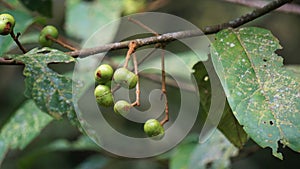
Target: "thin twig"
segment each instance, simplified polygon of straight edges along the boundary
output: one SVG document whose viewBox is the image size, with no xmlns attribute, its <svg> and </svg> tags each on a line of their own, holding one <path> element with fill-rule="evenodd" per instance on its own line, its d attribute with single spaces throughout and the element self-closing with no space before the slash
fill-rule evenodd
<svg viewBox="0 0 300 169">
<path fill-rule="evenodd" d="M 141 22 L 137 20 L 130 17 L 129 16 L 128 20 L 136 24 L 144 29 L 148 31 L 156 36 L 159 36 L 159 34 L 152 29 Z"/>
<path fill-rule="evenodd" d="M 1 58 L 0 56 L 0 65 L 24 65 L 24 63 L 22 62 L 11 59 Z"/>
<path fill-rule="evenodd" d="M 69 45 L 59 39 L 56 39 L 54 38 L 50 35 L 46 35 L 46 38 L 62 46 L 63 47 L 68 49 L 72 51 L 78 51 L 78 49 L 76 49 L 76 48 Z"/>
<path fill-rule="evenodd" d="M 267 4 L 261 8 L 253 10 L 251 13 L 248 13 L 240 17 L 230 21 L 229 22 L 213 26 L 211 26 L 204 28 L 204 33 L 207 34 L 213 34 L 218 32 L 223 29 L 230 28 L 228 27 L 234 28 L 238 27 L 253 20 L 262 16 L 280 7 L 287 3 L 291 2 L 293 0 L 276 0 Z"/>
<path fill-rule="evenodd" d="M 159 36 L 156 36 L 139 39 L 133 40 L 138 44 L 136 45 L 140 47 L 158 43 L 163 43 L 185 38 L 214 34 L 222 30 L 230 27 L 232 28 L 236 28 L 245 24 L 266 14 L 282 6 L 287 3 L 291 2 L 293 0 L 276 0 L 269 3 L 260 9 L 256 9 L 249 13 L 228 22 L 212 26 L 208 26 L 204 28 L 202 32 L 198 30 L 189 30 L 170 33 L 163 34 Z M 132 40 L 128 41 L 118 42 L 92 48 L 83 49 L 78 51 L 68 52 L 71 56 L 76 57 L 86 57 L 95 54 L 109 51 L 110 50 L 114 50 L 123 49 L 127 48 L 129 44 Z"/>
<path fill-rule="evenodd" d="M 268 1 L 260 0 L 250 0 L 252 1 L 246 0 L 224 0 L 222 1 L 233 3 L 242 5 L 250 7 L 261 8 L 268 3 Z M 276 11 L 281 12 L 297 14 L 300 14 L 300 5 L 296 4 L 285 4 L 285 5 L 277 9 L 276 10 Z"/>
<path fill-rule="evenodd" d="M 138 65 L 137 58 L 135 53 L 132 54 L 133 56 L 134 72 L 137 76 L 138 77 L 136 87 L 136 101 L 130 105 L 134 106 L 140 106 L 140 85 L 139 78 L 138 69 Z"/>
<path fill-rule="evenodd" d="M 163 47 L 162 46 L 161 61 L 162 74 L 161 72 L 162 79 L 162 95 L 164 96 L 165 100 L 165 116 L 163 120 L 161 121 L 160 122 L 160 123 L 162 126 L 167 122 L 169 121 L 169 111 L 168 102 L 167 95 L 166 84 L 165 65 L 165 52 Z"/>
<path fill-rule="evenodd" d="M 26 50 L 22 45 L 18 39 L 20 35 L 20 33 L 17 33 L 17 37 L 14 33 L 14 31 L 10 31 L 12 32 L 10 34 L 12 38 L 20 49 L 24 54 L 27 52 Z"/>
</svg>

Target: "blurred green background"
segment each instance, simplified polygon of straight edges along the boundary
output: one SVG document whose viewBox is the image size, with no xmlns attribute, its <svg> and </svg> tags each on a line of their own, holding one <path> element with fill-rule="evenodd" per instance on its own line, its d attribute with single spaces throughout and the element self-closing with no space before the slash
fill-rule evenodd
<svg viewBox="0 0 300 169">
<path fill-rule="evenodd" d="M 106 169 L 110 168 L 117 169 L 152 169 L 177 168 L 172 165 L 172 157 L 179 150 L 175 149 L 158 157 L 143 159 L 131 159 L 119 157 L 99 149 L 92 148 L 89 150 L 77 148 L 64 148 L 64 144 L 57 143 L 57 139 L 72 142 L 81 137 L 81 133 L 65 119 L 60 121 L 54 121 L 44 129 L 40 135 L 23 150 L 13 150 L 9 152 L 3 162 L 1 168 L 6 169 L 22 168 L 27 169 L 67 169 L 71 168 L 82 169 Z M 155 1 L 149 1 L 141 7 L 149 8 L 153 11 L 163 12 L 176 15 L 185 19 L 191 22 L 200 28 L 210 25 L 226 22 L 252 10 L 253 8 L 246 7 L 235 4 L 225 2 L 221 0 L 203 0 L 199 1 L 187 0 L 185 1 L 177 0 L 163 1 L 155 6 L 149 6 Z M 284 58 L 284 63 L 288 65 L 295 64 L 300 64 L 299 54 L 300 34 L 300 15 L 277 12 L 273 12 L 245 25 L 246 26 L 256 26 L 268 29 L 279 39 L 283 49 L 277 52 Z M 26 99 L 23 94 L 25 89 L 24 82 L 24 78 L 22 74 L 23 66 L 1 65 L 0 68 L 0 126 L 2 127 L 5 123 Z M 286 169 L 299 168 L 300 164 L 299 155 L 287 148 L 282 148 L 285 159 L 282 161 L 272 156 L 270 149 L 260 149 L 252 153 L 233 159 L 231 168 L 256 169 L 271 168 Z M 97 0 L 88 0 L 84 1 L 76 0 L 53 0 L 53 17 L 41 19 L 40 23 L 46 23 L 56 25 L 65 38 L 70 39 L 70 43 L 79 46 L 84 40 L 85 32 L 81 31 L 81 33 L 66 24 L 67 17 L 70 7 L 75 4 L 82 3 L 88 4 L 93 3 Z M 108 15 L 116 15 L 113 17 L 119 17 L 126 14 L 128 6 L 124 6 L 118 1 L 109 4 L 109 0 L 98 0 L 102 10 Z M 39 44 L 34 42 L 37 36 L 35 27 L 31 27 L 26 31 L 27 36 L 20 40 L 28 41 L 25 46 L 29 49 Z M 86 30 L 92 23 L 86 23 L 80 12 L 72 11 L 78 14 L 72 18 L 67 18 L 77 20 L 77 22 L 71 24 L 81 24 L 82 30 Z M 170 97 L 170 107 L 176 108 L 178 97 L 177 89 L 172 87 L 168 87 L 169 93 L 173 93 Z M 72 71 L 74 65 L 69 64 L 67 65 L 51 65 L 56 70 L 60 72 L 65 72 Z M 190 134 L 197 134 L 199 131 L 197 122 L 194 128 Z M 0 13 L 7 9 L 1 2 Z M 250 140 L 245 147 L 250 147 L 255 144 Z M 32 15 L 39 16 L 38 12 L 31 12 Z M 55 149 L 46 146 L 54 144 Z M 16 48 L 12 48 L 10 52 L 17 51 Z M 110 20 L 103 20 L 104 23 Z M 121 126 L 126 125 L 126 121 Z M 131 132 L 128 128 L 126 132 Z M 149 81 L 148 84 L 153 82 Z"/>
</svg>

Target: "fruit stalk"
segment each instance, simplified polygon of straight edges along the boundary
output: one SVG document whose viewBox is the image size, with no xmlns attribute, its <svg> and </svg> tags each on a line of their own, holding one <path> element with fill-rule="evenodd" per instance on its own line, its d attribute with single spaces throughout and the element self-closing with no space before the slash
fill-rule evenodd
<svg viewBox="0 0 300 169">
<path fill-rule="evenodd" d="M 132 102 L 132 106 L 140 106 L 140 86 L 139 82 L 138 69 L 138 65 L 137 58 L 135 53 L 133 53 L 133 57 L 134 69 L 135 73 L 137 76 L 136 92 L 136 100 L 133 104 Z"/>
<path fill-rule="evenodd" d="M 27 51 L 22 45 L 18 39 L 20 35 L 20 33 L 17 33 L 17 36 L 15 35 L 13 29 L 10 33 L 10 35 L 20 49 L 23 53 L 24 55 Z"/>
<path fill-rule="evenodd" d="M 58 39 L 53 38 L 51 35 L 46 35 L 46 38 L 62 46 L 63 47 L 68 49 L 72 51 L 77 51 L 77 49 L 65 43 Z"/>
<path fill-rule="evenodd" d="M 162 73 L 162 96 L 164 96 L 165 100 L 165 116 L 163 120 L 161 121 L 160 122 L 160 123 L 162 126 L 167 122 L 169 121 L 169 112 L 168 101 L 167 96 L 166 83 L 165 76 L 166 78 L 165 71 L 165 60 L 164 47 L 162 47 L 161 61 Z"/>
</svg>

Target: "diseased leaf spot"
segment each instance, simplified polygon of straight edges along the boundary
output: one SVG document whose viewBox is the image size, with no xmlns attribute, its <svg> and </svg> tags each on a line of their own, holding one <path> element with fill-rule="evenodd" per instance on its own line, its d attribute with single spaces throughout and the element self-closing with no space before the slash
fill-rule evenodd
<svg viewBox="0 0 300 169">
<path fill-rule="evenodd" d="M 211 55 L 214 66 L 224 88 L 230 105 L 237 120 L 243 125 L 245 130 L 254 141 L 263 147 L 268 147 L 272 148 L 273 155 L 282 159 L 282 154 L 277 151 L 279 145 L 276 143 L 280 140 L 286 140 L 283 144 L 288 146 L 295 151 L 300 151 L 300 127 L 299 123 L 300 115 L 300 83 L 296 76 L 288 70 L 283 67 L 283 58 L 277 55 L 276 51 L 282 48 L 279 43 L 278 39 L 272 35 L 270 31 L 264 29 L 251 27 L 253 28 L 230 29 L 224 30 L 216 34 L 216 39 L 223 39 L 222 43 L 218 40 L 212 43 Z M 234 48 L 229 44 L 235 44 Z"/>
<path fill-rule="evenodd" d="M 57 50 L 49 48 L 45 48 L 39 49 L 36 48 L 23 55 L 17 55 L 14 59 L 25 63 L 24 75 L 26 76 L 26 93 L 28 97 L 32 98 L 40 109 L 48 113 L 57 119 L 61 118 L 65 114 L 69 115 L 70 113 L 74 113 L 72 104 L 72 79 L 69 78 L 55 72 L 47 66 L 50 63 L 57 62 L 64 63 L 68 63 L 76 61 L 71 56 Z"/>
</svg>

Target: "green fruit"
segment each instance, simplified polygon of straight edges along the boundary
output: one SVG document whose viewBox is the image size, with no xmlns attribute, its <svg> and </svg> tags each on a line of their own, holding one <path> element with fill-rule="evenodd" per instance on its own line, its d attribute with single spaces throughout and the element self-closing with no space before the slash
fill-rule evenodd
<svg viewBox="0 0 300 169">
<path fill-rule="evenodd" d="M 116 70 L 113 76 L 114 81 L 122 86 L 122 87 L 131 89 L 135 87 L 137 83 L 138 77 L 138 76 L 127 69 L 125 68 L 120 68 Z"/>
<path fill-rule="evenodd" d="M 39 40 L 39 42 L 42 46 L 49 47 L 53 44 L 53 41 L 46 38 L 47 35 L 49 35 L 54 38 L 57 39 L 58 37 L 58 31 L 54 26 L 50 25 L 46 26 L 45 26 L 40 33 Z"/>
<path fill-rule="evenodd" d="M 111 81 L 107 81 L 104 85 L 109 87 L 110 89 L 112 85 L 112 81 L 110 80 Z"/>
<path fill-rule="evenodd" d="M 113 69 L 110 65 L 106 64 L 103 64 L 99 66 L 94 73 L 95 81 L 100 84 L 104 84 L 110 81 L 111 81 L 113 74 Z"/>
<path fill-rule="evenodd" d="M 161 125 L 159 121 L 155 119 L 149 119 L 149 121 L 148 119 L 144 125 L 144 131 L 147 135 L 148 137 L 152 137 L 160 139 L 163 137 L 164 133 L 164 129 Z"/>
<path fill-rule="evenodd" d="M 114 110 L 116 114 L 117 113 L 122 115 L 126 115 L 130 112 L 131 106 L 132 108 L 131 104 L 124 100 L 120 100 L 116 102 L 114 106 Z"/>
<path fill-rule="evenodd" d="M 96 102 L 101 106 L 107 107 L 112 106 L 114 102 L 113 97 L 113 96 L 109 87 L 104 85 L 99 85 L 95 88 L 94 93 L 94 95 L 96 99 Z"/>
<path fill-rule="evenodd" d="M 15 20 L 13 16 L 9 14 L 1 14 L 0 17 L 0 35 L 7 35 L 11 33 L 15 25 Z"/>
</svg>

